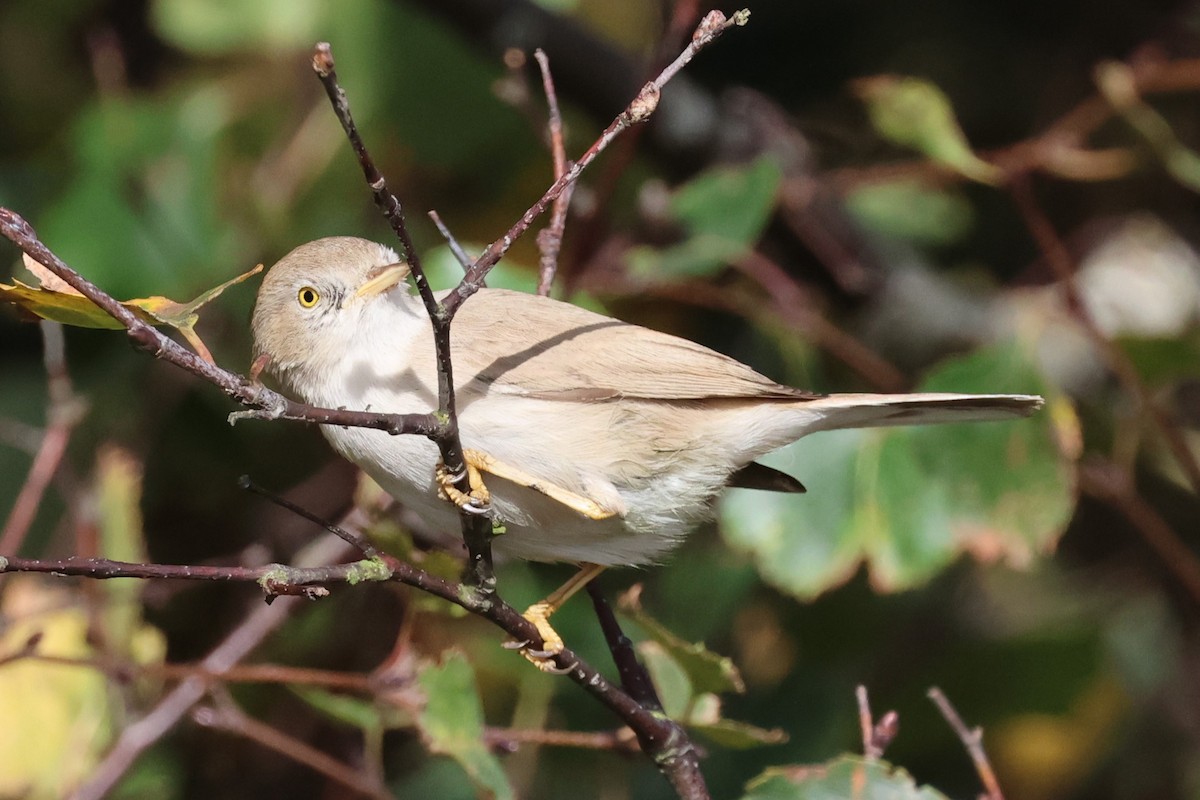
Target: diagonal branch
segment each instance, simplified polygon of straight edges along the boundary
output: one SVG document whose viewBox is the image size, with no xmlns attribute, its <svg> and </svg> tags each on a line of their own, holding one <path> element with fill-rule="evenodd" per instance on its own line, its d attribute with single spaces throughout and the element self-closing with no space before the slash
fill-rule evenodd
<svg viewBox="0 0 1200 800">
<path fill-rule="evenodd" d="M 313 69 L 325 90 L 358 160 L 376 204 L 399 238 L 416 285 L 432 325 L 438 381 L 438 429 L 431 438 L 438 446 L 442 461 L 449 473 L 456 476 L 455 487 L 465 495 L 471 492 L 458 425 L 450 341 L 450 324 L 453 313 L 436 298 L 425 274 L 405 221 L 401 204 L 376 166 L 354 123 L 345 91 L 338 82 L 331 48 L 328 43 L 317 43 L 313 59 Z M 462 533 L 468 552 L 472 583 L 485 599 L 496 593 L 491 549 L 492 525 L 490 508 L 483 513 L 469 511 L 465 507 L 459 511 Z"/>
<path fill-rule="evenodd" d="M 541 645 L 540 633 L 517 610 L 497 597 L 485 599 L 462 583 L 443 579 L 386 554 L 374 559 L 332 565 L 295 567 L 272 565 L 256 568 L 141 564 L 99 559 L 38 560 L 0 557 L 0 572 L 34 572 L 104 579 L 135 577 L 258 583 L 270 598 L 281 595 L 313 596 L 313 590 L 340 584 L 354 585 L 363 581 L 390 581 L 412 586 L 459 606 L 492 622 L 514 639 Z M 681 726 L 656 710 L 645 707 L 567 647 L 553 658 L 559 669 L 632 728 L 643 751 L 651 757 L 685 799 L 700 800 L 708 797 L 700 771 L 698 752 Z M 223 646 L 201 663 L 201 672 L 180 684 L 129 736 L 134 744 L 120 745 L 108 758 L 88 786 L 111 786 L 147 745 L 166 732 L 182 715 L 204 696 L 212 680 L 227 671 L 257 643 Z M 260 609 L 247 623 L 262 616 L 277 618 Z M 78 796 L 90 798 L 103 795 L 89 792 Z"/>
<path fill-rule="evenodd" d="M 267 419 L 284 419 L 321 424 L 334 424 L 379 429 L 394 434 L 416 434 L 431 436 L 438 430 L 439 424 L 436 416 L 427 414 L 389 414 L 323 408 L 293 401 L 243 376 L 226 370 L 204 360 L 138 317 L 105 292 L 69 267 L 42 243 L 29 223 L 12 210 L 0 207 L 0 233 L 123 325 L 136 346 L 158 358 L 203 378 L 221 389 L 226 395 L 252 410 L 231 415 L 231 422 L 244 417 Z"/>
</svg>

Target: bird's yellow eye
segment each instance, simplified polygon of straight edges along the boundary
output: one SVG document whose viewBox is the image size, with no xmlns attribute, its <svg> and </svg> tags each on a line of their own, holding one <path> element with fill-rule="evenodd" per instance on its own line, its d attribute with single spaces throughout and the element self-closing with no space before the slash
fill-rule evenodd
<svg viewBox="0 0 1200 800">
<path fill-rule="evenodd" d="M 315 306 L 319 299 L 319 293 L 313 287 L 305 286 L 298 291 L 298 300 L 301 306 L 305 308 L 311 308 Z"/>
</svg>

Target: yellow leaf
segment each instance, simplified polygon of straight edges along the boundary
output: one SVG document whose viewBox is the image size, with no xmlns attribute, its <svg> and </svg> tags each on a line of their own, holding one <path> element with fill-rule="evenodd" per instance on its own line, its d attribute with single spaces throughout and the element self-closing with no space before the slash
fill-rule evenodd
<svg viewBox="0 0 1200 800">
<path fill-rule="evenodd" d="M 24 264 L 42 282 L 39 289 L 14 280 L 13 284 L 0 284 L 0 301 L 11 303 L 26 312 L 41 318 L 79 327 L 119 330 L 122 325 L 43 266 L 27 256 Z M 153 296 L 122 301 L 122 305 L 143 320 L 153 325 L 168 325 L 177 329 L 201 357 L 211 363 L 214 359 L 195 331 L 199 309 L 220 295 L 226 288 L 243 281 L 261 271 L 264 265 L 260 264 L 254 268 L 203 293 L 189 303 L 180 303 L 161 296 Z"/>
</svg>

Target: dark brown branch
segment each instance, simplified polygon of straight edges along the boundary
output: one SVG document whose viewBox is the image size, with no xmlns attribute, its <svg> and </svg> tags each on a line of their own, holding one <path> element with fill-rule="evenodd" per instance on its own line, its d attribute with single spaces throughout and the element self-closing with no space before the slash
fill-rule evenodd
<svg viewBox="0 0 1200 800">
<path fill-rule="evenodd" d="M 662 704 L 648 672 L 638 659 L 631 640 L 624 634 L 614 613 L 599 587 L 598 581 L 592 580 L 586 587 L 618 673 L 623 689 L 643 707 L 662 712 Z"/>
<path fill-rule="evenodd" d="M 400 240 L 414 280 L 431 322 L 433 333 L 438 379 L 438 409 L 436 416 L 440 423 L 432 439 L 438 446 L 443 462 L 450 474 L 457 476 L 455 486 L 465 495 L 471 491 L 459 434 L 450 341 L 450 324 L 454 311 L 436 298 L 426 276 L 406 225 L 401 204 L 374 163 L 354 123 L 346 94 L 338 82 L 330 45 L 318 42 L 313 57 L 313 68 L 323 87 L 354 151 L 377 206 Z M 473 585 L 486 600 L 495 594 L 495 582 L 491 549 L 492 526 L 490 510 L 474 514 L 464 508 L 460 514 L 463 538 L 469 554 L 469 568 Z"/>
<path fill-rule="evenodd" d="M 438 577 L 385 554 L 377 559 L 325 566 L 295 567 L 276 565 L 256 568 L 183 566 L 136 564 L 99 559 L 31 560 L 0 557 L 0 573 L 26 571 L 107 579 L 120 577 L 257 582 L 271 596 L 342 583 L 389 580 L 412 586 L 455 604 L 492 622 L 515 640 L 527 641 L 537 650 L 544 645 L 535 627 L 511 606 L 497 597 L 485 599 L 466 585 Z M 683 798 L 707 798 L 694 745 L 679 724 L 645 707 L 615 685 L 568 647 L 554 657 L 555 664 L 569 677 L 618 716 L 635 734 L 644 752 L 651 756 Z M 161 705 L 187 686 L 186 698 L 169 702 L 168 708 L 175 714 L 170 724 L 202 697 L 211 680 L 199 674 L 184 681 Z M 202 671 L 221 674 L 242 656 L 232 661 L 201 662 Z M 120 759 L 126 769 L 141 750 Z M 171 726 L 160 730 L 161 718 L 153 727 L 159 737 Z M 92 793 L 81 797 L 101 797 Z"/>
</svg>

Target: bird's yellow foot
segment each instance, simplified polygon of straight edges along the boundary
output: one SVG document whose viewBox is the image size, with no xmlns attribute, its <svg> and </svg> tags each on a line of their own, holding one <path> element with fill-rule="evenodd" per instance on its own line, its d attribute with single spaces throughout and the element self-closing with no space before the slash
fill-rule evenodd
<svg viewBox="0 0 1200 800">
<path fill-rule="evenodd" d="M 514 642 L 506 644 L 506 647 L 520 650 L 523 656 L 541 671 L 556 674 L 564 674 L 574 668 L 574 664 L 561 668 L 554 659 L 565 647 L 563 640 L 550 624 L 549 619 L 557 607 L 546 601 L 541 601 L 530 606 L 521 616 L 533 624 L 542 640 L 542 649 L 532 649 L 527 642 Z"/>
<path fill-rule="evenodd" d="M 469 459 L 464 458 L 467 475 L 470 488 L 469 492 L 462 492 L 455 486 L 460 476 L 450 472 L 442 461 L 438 463 L 435 474 L 441 498 L 449 500 L 461 509 L 478 514 L 487 512 L 490 505 L 490 494 L 485 486 L 479 469 Z"/>
<path fill-rule="evenodd" d="M 524 612 L 523 617 L 534 626 L 542 640 L 542 648 L 538 650 L 531 649 L 528 642 L 506 642 L 506 648 L 520 650 L 525 657 L 542 671 L 557 674 L 564 674 L 574 668 L 575 664 L 560 666 L 554 658 L 564 650 L 564 643 L 561 637 L 550 624 L 549 617 L 572 596 L 585 586 L 604 570 L 603 566 L 589 563 L 581 565 L 577 573 L 545 599 L 532 605 Z"/>
</svg>

